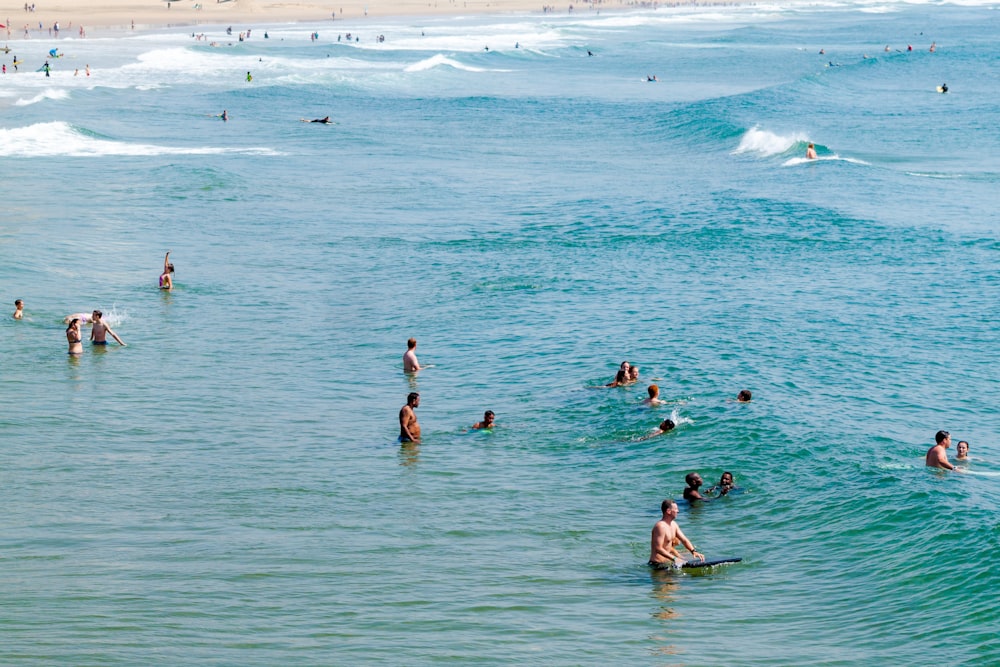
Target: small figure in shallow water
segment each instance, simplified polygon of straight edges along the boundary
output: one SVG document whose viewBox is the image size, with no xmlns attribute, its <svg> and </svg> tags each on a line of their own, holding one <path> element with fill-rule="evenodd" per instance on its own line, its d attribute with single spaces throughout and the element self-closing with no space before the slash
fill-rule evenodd
<svg viewBox="0 0 1000 667">
<path fill-rule="evenodd" d="M 399 412 L 400 434 L 399 438 L 400 442 L 405 443 L 409 442 L 416 443 L 420 443 L 421 431 L 414 410 L 419 407 L 420 399 L 419 393 L 415 392 L 411 392 L 407 398 L 407 404 L 402 407 Z"/>
<path fill-rule="evenodd" d="M 417 342 L 415 338 L 410 338 L 407 342 L 407 350 L 403 356 L 403 367 L 405 373 L 415 373 L 423 369 L 418 362 L 415 352 Z"/>
<path fill-rule="evenodd" d="M 737 402 L 749 402 L 753 399 L 750 390 L 743 389 L 739 392 L 737 398 Z"/>
<path fill-rule="evenodd" d="M 15 310 L 12 316 L 14 320 L 21 320 L 23 317 L 23 302 L 20 298 L 14 301 L 15 306 Z"/>
<path fill-rule="evenodd" d="M 810 143 L 807 145 L 806 156 L 807 159 L 817 159 L 817 154 L 813 143 Z"/>
<path fill-rule="evenodd" d="M 663 402 L 659 397 L 659 389 L 657 384 L 652 384 L 647 388 L 648 398 L 643 400 L 642 404 L 650 407 L 662 404 Z"/>
<path fill-rule="evenodd" d="M 167 251 L 164 261 L 163 271 L 159 277 L 159 288 L 163 290 L 172 290 L 172 275 L 174 272 L 174 265 L 169 262 L 169 251 Z"/>
<path fill-rule="evenodd" d="M 735 488 L 734 479 L 732 473 L 728 472 L 724 472 L 722 475 L 718 484 L 708 489 L 708 493 L 717 493 L 719 497 L 726 495 Z"/>
<path fill-rule="evenodd" d="M 935 436 L 936 444 L 928 450 L 925 458 L 925 462 L 928 467 L 941 468 L 948 470 L 956 470 L 955 466 L 948 461 L 946 449 L 950 447 L 951 441 L 950 433 L 946 431 L 938 431 Z"/>
<path fill-rule="evenodd" d="M 969 459 L 969 443 L 963 440 L 958 442 L 956 449 L 957 453 L 956 460 L 961 461 L 965 461 Z"/>
<path fill-rule="evenodd" d="M 472 425 L 471 429 L 490 429 L 494 427 L 495 414 L 492 410 L 485 411 L 483 420 Z"/>
</svg>

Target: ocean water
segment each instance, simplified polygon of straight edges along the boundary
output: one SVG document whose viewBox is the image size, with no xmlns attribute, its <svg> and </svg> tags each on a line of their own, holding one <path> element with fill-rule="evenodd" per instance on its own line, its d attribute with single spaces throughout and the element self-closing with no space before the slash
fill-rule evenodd
<svg viewBox="0 0 1000 667">
<path fill-rule="evenodd" d="M 1000 18 L 995 5 L 869 3 L 687 8 L 254 26 L 248 42 L 226 37 L 223 26 L 12 43 L 22 71 L 0 76 L 0 303 L 25 299 L 26 320 L 0 319 L 0 663 L 21 665 L 348 665 L 359 664 L 718 665 L 997 664 L 1000 431 L 996 408 L 1000 359 L 1000 134 Z M 652 573 L 644 564 L 661 499 L 681 496 L 685 473 L 696 470 L 710 483 L 732 470 L 743 493 L 681 511 L 678 523 L 706 556 L 741 556 L 741 563 L 692 574 Z M 125 343 L 67 358 L 63 316 L 100 307 Z M 922 457 L 940 428 L 972 443 L 962 474 L 927 470 Z M 421 445 L 399 446 L 397 412 L 414 389 L 420 392 Z M 642 369 L 635 387 L 602 389 L 625 358 Z M 411 335 L 426 371 L 408 379 L 399 362 Z M 177 265 L 173 294 L 155 289 L 165 251 Z M 53 46 L 63 52 L 49 79 L 34 71 Z M 486 408 L 498 414 L 493 433 L 468 431 Z M 639 405 L 652 381 L 668 403 L 651 411 Z M 641 441 L 666 416 L 680 425 L 668 435 Z M 749 405 L 732 400 L 742 387 L 754 391 Z M 816 143 L 819 160 L 802 159 L 808 142 Z M 298 122 L 330 115 L 335 126 Z"/>
</svg>

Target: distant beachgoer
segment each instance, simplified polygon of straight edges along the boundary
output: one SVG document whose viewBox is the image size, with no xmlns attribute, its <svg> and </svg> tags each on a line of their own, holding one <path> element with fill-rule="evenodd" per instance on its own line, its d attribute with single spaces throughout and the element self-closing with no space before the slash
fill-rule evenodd
<svg viewBox="0 0 1000 667">
<path fill-rule="evenodd" d="M 955 466 L 948 461 L 946 449 L 950 447 L 951 441 L 950 434 L 946 431 L 938 431 L 935 437 L 936 445 L 930 448 L 927 453 L 925 458 L 925 462 L 928 467 L 942 468 L 949 470 L 956 470 Z"/>
<path fill-rule="evenodd" d="M 702 486 L 703 480 L 697 472 L 691 472 L 686 475 L 685 479 L 687 486 L 683 492 L 684 499 L 690 502 L 697 500 L 708 500 L 708 498 L 702 496 L 698 489 Z"/>
<path fill-rule="evenodd" d="M 66 330 L 66 335 L 68 343 L 68 354 L 73 355 L 77 355 L 82 354 L 83 349 L 82 344 L 82 336 L 80 328 L 80 318 L 72 318 Z"/>
<path fill-rule="evenodd" d="M 252 82 L 253 78 L 250 71 L 248 71 L 246 75 L 246 81 L 248 82 Z"/>
<path fill-rule="evenodd" d="M 672 430 L 677 426 L 671 419 L 666 419 L 661 422 L 656 431 L 646 436 L 639 438 L 640 441 L 650 439 L 656 437 Z"/>
<path fill-rule="evenodd" d="M 228 115 L 228 111 L 224 109 L 222 113 L 216 116 L 220 118 L 225 122 L 228 121 L 229 117 Z"/>
<path fill-rule="evenodd" d="M 88 63 L 85 67 L 85 74 L 88 78 L 90 75 L 90 70 L 89 65 Z"/>
<path fill-rule="evenodd" d="M 643 400 L 642 404 L 650 407 L 662 404 L 663 402 L 659 397 L 659 388 L 657 384 L 652 384 L 647 387 L 648 398 Z"/>
<path fill-rule="evenodd" d="M 656 75 L 647 75 L 647 82 L 657 82 L 657 78 Z"/>
<path fill-rule="evenodd" d="M 420 400 L 419 392 L 411 392 L 407 398 L 407 404 L 402 407 L 399 413 L 400 433 L 399 440 L 404 443 L 409 442 L 420 443 L 421 431 L 414 410 L 419 406 Z"/>
<path fill-rule="evenodd" d="M 637 382 L 639 378 L 639 367 L 632 365 L 629 369 L 628 379 L 628 383 L 631 384 Z"/>
<path fill-rule="evenodd" d="M 969 443 L 963 440 L 958 442 L 956 449 L 957 453 L 956 460 L 960 461 L 964 461 L 969 459 Z"/>
<path fill-rule="evenodd" d="M 940 92 L 942 93 L 946 93 L 948 92 L 948 88 L 947 83 L 943 83 L 940 87 Z"/>
<path fill-rule="evenodd" d="M 175 269 L 173 264 L 169 262 L 169 251 L 167 251 L 164 261 L 163 271 L 159 277 L 159 288 L 163 290 L 172 290 L 172 275 Z"/>
<path fill-rule="evenodd" d="M 750 390 L 743 389 L 739 392 L 737 398 L 737 402 L 749 402 L 753 399 Z"/>
<path fill-rule="evenodd" d="M 888 45 L 886 45 L 884 49 L 884 52 L 890 52 L 890 46 Z"/>
<path fill-rule="evenodd" d="M 912 52 L 913 48 L 912 45 L 908 45 L 907 50 L 907 52 Z"/>
<path fill-rule="evenodd" d="M 110 335 L 118 344 L 124 347 L 126 345 L 114 331 L 104 323 L 102 319 L 103 313 L 99 310 L 94 310 L 92 314 L 91 329 L 90 339 L 94 345 L 107 345 L 106 335 Z"/>
<path fill-rule="evenodd" d="M 417 342 L 415 338 L 410 338 L 407 342 L 407 350 L 403 356 L 403 367 L 405 373 L 414 373 L 424 369 L 418 362 L 415 352 Z"/>
<path fill-rule="evenodd" d="M 492 410 L 485 411 L 483 421 L 473 424 L 472 427 L 474 429 L 490 429 L 494 426 L 495 414 Z"/>
<path fill-rule="evenodd" d="M 674 545 L 681 542 L 693 557 L 703 561 L 705 558 L 703 554 L 699 553 L 683 532 L 675 520 L 678 512 L 678 505 L 671 499 L 667 499 L 661 502 L 662 517 L 654 526 L 651 533 L 651 550 L 648 564 L 655 567 L 671 562 L 678 566 L 683 564 L 684 560 Z"/>
<path fill-rule="evenodd" d="M 21 320 L 23 317 L 23 302 L 20 298 L 14 301 L 15 306 L 15 310 L 12 315 L 13 319 L 17 320 Z"/>
<path fill-rule="evenodd" d="M 626 385 L 629 381 L 630 365 L 628 361 L 623 361 L 620 366 L 620 368 L 617 372 L 615 378 L 612 382 L 606 384 L 605 387 L 616 387 Z"/>
<path fill-rule="evenodd" d="M 321 119 L 315 119 L 311 120 L 307 119 L 299 119 L 303 122 L 310 123 L 333 124 L 329 116 L 327 116 Z"/>
<path fill-rule="evenodd" d="M 810 143 L 807 145 L 806 156 L 807 159 L 817 159 L 817 154 L 813 143 Z"/>
<path fill-rule="evenodd" d="M 825 53 L 826 53 L 824 48 L 821 48 L 819 52 L 820 55 L 825 55 Z"/>
<path fill-rule="evenodd" d="M 932 42 L 932 43 L 929 49 L 929 52 L 934 53 L 936 50 L 936 42 Z"/>
<path fill-rule="evenodd" d="M 734 478 L 731 472 L 724 472 L 722 475 L 718 484 L 708 489 L 708 493 L 718 493 L 718 496 L 726 495 L 735 488 Z"/>
</svg>

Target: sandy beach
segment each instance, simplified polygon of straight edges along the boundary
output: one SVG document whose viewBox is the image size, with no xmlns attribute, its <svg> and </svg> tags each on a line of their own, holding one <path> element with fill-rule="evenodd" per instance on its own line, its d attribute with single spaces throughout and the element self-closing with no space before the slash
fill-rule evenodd
<svg viewBox="0 0 1000 667">
<path fill-rule="evenodd" d="M 134 0 L 106 0 L 97 5 L 79 0 L 61 0 L 51 3 L 43 1 L 35 4 L 5 5 L 0 11 L 8 40 L 94 36 L 108 32 L 135 31 L 199 25 L 232 25 L 234 29 L 278 23 L 356 20 L 369 17 L 476 14 L 514 12 L 542 12 L 546 10 L 556 13 L 584 12 L 635 7 L 640 3 L 617 2 L 604 4 L 571 4 L 548 5 L 537 0 L 346 0 L 334 2 L 273 2 L 265 0 L 185 0 L 179 1 L 151 0 L 141 3 Z M 60 30 L 52 31 L 57 22 Z"/>
</svg>

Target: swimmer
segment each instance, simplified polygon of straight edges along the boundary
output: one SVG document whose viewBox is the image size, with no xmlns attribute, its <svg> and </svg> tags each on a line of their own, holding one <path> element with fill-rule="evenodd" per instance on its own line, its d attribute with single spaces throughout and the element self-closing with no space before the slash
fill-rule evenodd
<svg viewBox="0 0 1000 667">
<path fill-rule="evenodd" d="M 936 50 L 936 42 L 932 42 L 932 43 L 929 49 L 929 52 L 934 53 Z"/>
<path fill-rule="evenodd" d="M 173 264 L 169 262 L 169 257 L 170 251 L 167 251 L 164 261 L 163 271 L 159 277 L 159 288 L 162 290 L 172 290 L 172 275 L 175 269 Z"/>
<path fill-rule="evenodd" d="M 415 373 L 423 369 L 425 367 L 420 366 L 415 353 L 417 342 L 415 338 L 410 338 L 407 342 L 407 350 L 403 356 L 403 367 L 405 373 Z"/>
<path fill-rule="evenodd" d="M 473 424 L 471 428 L 476 430 L 483 429 L 492 429 L 494 425 L 495 413 L 490 410 L 485 411 L 483 421 Z"/>
<path fill-rule="evenodd" d="M 622 361 L 620 368 L 617 372 L 615 378 L 612 382 L 606 384 L 605 387 L 615 387 L 622 386 L 629 383 L 630 364 L 626 361 Z"/>
<path fill-rule="evenodd" d="M 421 431 L 414 410 L 419 406 L 420 400 L 419 392 L 411 392 L 407 398 L 407 404 L 402 407 L 399 412 L 400 434 L 399 438 L 400 442 L 405 443 L 409 442 L 416 443 L 420 443 Z"/>
<path fill-rule="evenodd" d="M 743 389 L 739 392 L 737 398 L 738 402 L 749 402 L 753 399 L 750 390 Z"/>
<path fill-rule="evenodd" d="M 948 88 L 947 83 L 942 83 L 942 84 L 939 89 L 941 93 L 946 93 L 948 92 Z"/>
<path fill-rule="evenodd" d="M 248 82 L 252 82 L 253 78 L 250 72 L 248 71 L 246 75 L 246 81 Z"/>
<path fill-rule="evenodd" d="M 955 466 L 948 461 L 946 449 L 950 447 L 951 441 L 950 434 L 946 431 L 938 431 L 935 436 L 936 445 L 930 448 L 927 453 L 925 458 L 925 462 L 928 467 L 941 468 L 949 470 L 956 470 Z"/>
<path fill-rule="evenodd" d="M 121 347 L 127 346 L 114 331 L 103 322 L 102 317 L 103 313 L 99 310 L 94 310 L 92 314 L 92 326 L 90 339 L 94 345 L 107 345 L 106 335 L 110 335 Z"/>
<path fill-rule="evenodd" d="M 656 75 L 647 75 L 647 82 L 657 82 L 657 78 Z"/>
<path fill-rule="evenodd" d="M 15 310 L 12 315 L 13 319 L 17 320 L 21 320 L 23 317 L 23 302 L 20 298 L 14 301 L 15 306 Z"/>
<path fill-rule="evenodd" d="M 637 382 L 639 378 L 639 367 L 632 365 L 629 370 L 628 381 L 629 385 L 630 384 Z"/>
<path fill-rule="evenodd" d="M 309 120 L 304 118 L 300 119 L 301 122 L 312 123 L 328 124 L 332 124 L 329 115 L 321 119 L 317 119 Z"/>
<path fill-rule="evenodd" d="M 217 116 L 217 117 L 221 118 L 224 122 L 228 121 L 229 117 L 228 116 L 228 111 L 224 109 L 222 113 Z"/>
<path fill-rule="evenodd" d="M 956 448 L 957 452 L 956 460 L 961 461 L 965 461 L 969 460 L 969 443 L 966 441 L 959 441 Z"/>
<path fill-rule="evenodd" d="M 82 354 L 83 349 L 82 344 L 82 337 L 80 327 L 80 318 L 72 318 L 66 330 L 66 335 L 68 343 L 68 354 L 73 355 L 77 355 Z"/>
<path fill-rule="evenodd" d="M 726 495 L 735 488 L 734 479 L 732 473 L 728 472 L 724 472 L 722 475 L 718 484 L 708 489 L 708 493 L 716 493 L 717 491 L 719 497 Z"/>
<path fill-rule="evenodd" d="M 683 558 L 675 547 L 676 543 L 682 543 L 692 556 L 700 560 L 705 561 L 704 555 L 699 553 L 675 521 L 678 511 L 678 505 L 671 499 L 667 499 L 661 502 L 662 517 L 654 526 L 651 533 L 651 551 L 648 564 L 655 567 L 672 561 L 677 566 L 681 566 L 684 562 Z"/>
<path fill-rule="evenodd" d="M 659 387 L 655 384 L 651 384 L 647 389 L 648 397 L 642 401 L 643 405 L 651 407 L 662 404 L 663 402 L 659 397 Z"/>
<path fill-rule="evenodd" d="M 825 55 L 825 53 L 826 53 L 824 48 L 821 48 L 819 52 L 820 55 Z"/>
<path fill-rule="evenodd" d="M 806 156 L 807 159 L 817 159 L 817 154 L 813 143 L 810 143 L 807 145 Z"/>
<path fill-rule="evenodd" d="M 709 498 L 702 496 L 698 490 L 703 483 L 703 480 L 697 472 L 691 472 L 686 475 L 685 479 L 687 486 L 683 492 L 684 499 L 690 502 L 698 500 L 709 500 Z"/>
<path fill-rule="evenodd" d="M 639 441 L 647 440 L 663 434 L 674 429 L 677 425 L 670 419 L 665 419 L 660 424 L 655 432 L 643 437 L 639 438 Z"/>
</svg>

